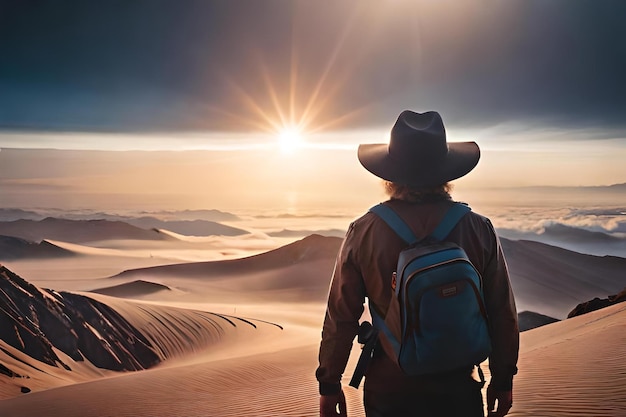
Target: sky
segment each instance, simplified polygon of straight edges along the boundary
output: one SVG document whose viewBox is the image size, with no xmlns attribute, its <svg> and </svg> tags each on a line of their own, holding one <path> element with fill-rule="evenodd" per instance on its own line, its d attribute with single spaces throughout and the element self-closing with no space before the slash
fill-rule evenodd
<svg viewBox="0 0 626 417">
<path fill-rule="evenodd" d="M 270 128 L 268 120 L 304 123 L 309 130 L 328 131 L 388 127 L 403 108 L 439 110 L 452 127 L 482 127 L 510 123 L 531 123 L 568 128 L 624 128 L 626 109 L 626 27 L 623 23 L 626 7 L 622 1 L 497 1 L 471 0 L 434 2 L 409 0 L 320 2 L 293 0 L 168 1 L 153 0 L 94 2 L 0 1 L 0 127 L 4 129 L 156 132 L 167 131 L 254 132 Z"/>
<path fill-rule="evenodd" d="M 61 164 L 65 157 L 30 167 L 21 179 L 7 169 L 8 148 L 39 148 L 43 149 L 258 152 L 241 157 L 241 161 L 265 161 L 262 165 L 239 161 L 230 167 L 240 185 L 245 177 L 247 190 L 259 190 L 259 181 L 279 187 L 284 176 L 327 179 L 317 185 L 307 178 L 307 187 L 334 188 L 333 179 L 365 177 L 355 157 L 356 144 L 385 142 L 397 115 L 404 109 L 441 112 L 450 141 L 476 140 L 484 153 L 477 170 L 461 182 L 469 186 L 604 185 L 626 182 L 626 81 L 626 26 L 624 1 L 565 0 L 459 1 L 397 0 L 372 1 L 234 0 L 150 0 L 93 2 L 75 1 L 0 1 L 0 138 L 1 186 L 27 190 L 33 183 L 59 186 L 71 173 L 56 176 L 47 166 Z M 75 186 L 84 190 L 115 189 L 115 181 L 102 181 L 105 172 L 96 173 L 90 186 L 74 171 Z M 256 176 L 242 173 L 239 163 L 253 172 L 276 170 Z M 143 174 L 161 178 L 150 169 Z M 155 186 L 155 181 L 143 180 L 144 185 Z M 68 173 L 75 164 L 65 163 Z"/>
</svg>

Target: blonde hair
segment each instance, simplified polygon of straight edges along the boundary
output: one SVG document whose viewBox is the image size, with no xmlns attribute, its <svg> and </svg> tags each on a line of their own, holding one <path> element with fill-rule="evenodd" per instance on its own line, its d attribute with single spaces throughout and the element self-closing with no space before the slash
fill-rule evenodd
<svg viewBox="0 0 626 417">
<path fill-rule="evenodd" d="M 451 183 L 445 183 L 437 186 L 423 187 L 413 187 L 406 185 L 388 181 L 384 181 L 385 193 L 392 199 L 397 199 L 413 203 L 437 201 L 448 200 L 452 200 L 450 193 L 453 187 Z"/>
</svg>

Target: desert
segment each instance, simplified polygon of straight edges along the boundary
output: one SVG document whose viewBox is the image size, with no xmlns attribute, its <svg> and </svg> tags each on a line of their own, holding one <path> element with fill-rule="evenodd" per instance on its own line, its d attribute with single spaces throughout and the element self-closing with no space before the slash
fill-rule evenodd
<svg viewBox="0 0 626 417">
<path fill-rule="evenodd" d="M 73 255 L 62 254 L 9 256 L 4 250 L 1 270 L 3 326 L 1 348 L 2 414 L 20 416 L 77 416 L 86 413 L 96 416 L 150 415 L 221 416 L 263 415 L 317 416 L 317 399 L 314 372 L 327 291 L 341 237 L 310 234 L 271 250 L 253 250 L 248 256 L 198 262 L 122 256 L 123 251 L 104 252 L 107 241 L 137 250 L 152 240 L 137 240 L 135 234 L 116 236 L 85 226 L 84 242 L 97 242 L 98 248 L 58 241 L 54 241 Z M 521 317 L 535 318 L 522 334 L 519 374 L 516 378 L 516 403 L 510 415 L 569 415 L 571 402 L 575 400 L 577 413 L 618 416 L 624 409 L 623 328 L 626 306 L 622 303 L 567 319 L 578 302 L 617 293 L 626 287 L 626 258 L 588 255 L 533 241 L 502 239 Z M 350 415 L 363 415 L 360 389 L 346 388 Z M 352 373 L 359 350 L 356 342 L 344 379 Z M 23 233 L 53 233 L 33 222 Z M 174 254 L 171 240 L 161 242 Z M 72 276 L 64 277 L 65 271 L 74 267 Z M 102 270 L 98 264 L 113 264 Z M 181 241 L 182 247 L 189 248 L 189 242 Z M 77 229 L 89 223 L 77 223 Z M 68 236 L 76 236 L 63 227 Z"/>
<path fill-rule="evenodd" d="M 488 250 L 475 250 L 479 262 L 498 259 L 498 281 L 506 291 L 506 320 L 491 321 L 508 335 L 507 355 L 493 354 L 494 380 L 502 382 L 499 393 L 506 409 L 517 341 L 515 312 L 521 329 L 518 371 L 513 382 L 511 417 L 626 417 L 626 89 L 626 2 L 615 0 L 434 1 L 412 0 L 316 2 L 300 0 L 135 0 L 131 2 L 0 0 L 0 417 L 195 417 L 319 417 L 320 387 L 315 375 L 332 274 L 344 237 L 369 208 L 390 198 L 390 182 L 432 193 L 470 206 L 489 241 Z M 347 386 L 362 348 L 355 340 L 342 380 L 349 417 L 364 416 L 363 390 Z M 510 287 L 500 258 L 494 231 L 506 258 Z M 335 389 L 337 372 L 330 372 L 328 383 Z M 481 366 L 490 382 L 488 361 Z M 360 321 L 371 321 L 367 307 Z"/>
</svg>

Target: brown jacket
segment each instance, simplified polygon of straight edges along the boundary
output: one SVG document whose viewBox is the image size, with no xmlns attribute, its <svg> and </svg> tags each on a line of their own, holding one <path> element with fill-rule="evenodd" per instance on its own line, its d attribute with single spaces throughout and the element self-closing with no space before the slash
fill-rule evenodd
<svg viewBox="0 0 626 417">
<path fill-rule="evenodd" d="M 338 392 L 355 336 L 357 332 L 366 297 L 384 317 L 391 295 L 391 278 L 396 266 L 398 254 L 406 245 L 377 215 L 368 212 L 351 224 L 338 255 L 330 289 L 319 354 L 319 366 L 316 373 L 322 395 L 331 394 Z M 464 216 L 446 239 L 456 243 L 462 247 L 483 278 L 485 302 L 488 316 L 493 349 L 489 362 L 492 377 L 491 383 L 495 388 L 503 390 L 511 389 L 513 376 L 518 371 L 516 366 L 519 347 L 519 334 L 516 309 L 506 264 L 498 238 L 489 219 L 471 212 Z M 382 349 L 377 349 L 366 375 L 366 389 L 379 392 L 407 390 L 426 385 L 435 378 L 412 378 L 405 376 L 390 358 L 386 357 Z M 415 204 L 397 200 L 390 200 L 385 203 L 394 209 L 409 225 L 417 237 L 424 237 L 431 233 L 438 224 L 451 203 L 447 201 Z M 468 375 L 472 370 L 464 370 L 463 374 Z"/>
</svg>

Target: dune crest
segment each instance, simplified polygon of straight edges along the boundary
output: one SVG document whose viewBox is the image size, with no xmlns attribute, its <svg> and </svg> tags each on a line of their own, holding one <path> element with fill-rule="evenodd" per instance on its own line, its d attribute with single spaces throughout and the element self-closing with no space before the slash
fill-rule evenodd
<svg viewBox="0 0 626 417">
<path fill-rule="evenodd" d="M 158 417 L 181 415 L 188 417 L 218 416 L 222 417 L 269 416 L 315 417 L 319 415 L 316 383 L 313 375 L 316 363 L 316 345 L 312 338 L 307 346 L 218 361 L 208 361 L 129 374 L 113 379 L 109 378 L 37 393 L 0 402 L 0 410 L 9 415 L 62 417 L 80 417 L 87 406 L 92 417 L 147 415 Z M 626 319 L 626 305 L 622 304 L 525 332 L 521 336 L 520 369 L 514 383 L 514 405 L 509 415 L 515 417 L 548 416 L 552 417 L 585 416 L 602 416 L 621 417 L 626 409 L 626 357 L 623 347 L 626 342 L 623 324 Z M 350 417 L 363 417 L 362 391 L 345 386 L 349 412 Z M 354 368 L 354 363 L 349 363 L 345 376 L 346 380 Z M 352 356 L 359 355 L 356 347 Z"/>
<path fill-rule="evenodd" d="M 41 289 L 29 283 L 3 266 L 0 267 L 0 377 L 4 380 L 0 390 L 0 398 L 10 398 L 23 392 L 36 391 L 86 380 L 108 374 L 107 370 L 119 372 L 148 369 L 168 359 L 178 358 L 203 351 L 239 337 L 246 338 L 260 326 L 281 329 L 268 323 L 214 313 L 127 301 L 96 294 L 88 297 L 80 294 Z"/>
<path fill-rule="evenodd" d="M 259 255 L 225 261 L 186 263 L 135 269 L 87 284 L 101 292 L 70 293 L 66 300 L 89 299 L 90 306 L 105 306 L 122 318 L 151 348 L 159 362 L 148 370 L 121 373 L 99 368 L 89 361 L 78 361 L 54 346 L 51 351 L 72 370 L 36 360 L 1 340 L 0 344 L 0 387 L 0 415 L 82 417 L 87 408 L 93 417 L 149 415 L 154 417 L 185 416 L 285 416 L 312 417 L 318 415 L 317 385 L 314 374 L 325 300 L 334 261 L 342 239 L 314 235 Z M 626 305 L 622 304 L 550 324 L 522 333 L 519 369 L 515 382 L 513 416 L 553 416 L 590 415 L 623 416 L 626 411 L 626 361 L 624 356 Z M 559 312 L 579 296 L 623 285 L 624 258 L 588 256 L 534 242 L 502 240 L 520 305 L 536 305 L 538 313 L 521 312 L 521 317 L 532 324 L 553 320 L 542 314 L 557 305 Z M 350 417 L 363 417 L 362 392 L 345 386 Z M 348 381 L 360 351 L 356 343 L 343 380 Z M 43 296 L 57 301 L 66 294 L 41 289 Z M 24 290 L 8 298 L 19 298 Z"/>
<path fill-rule="evenodd" d="M 92 290 L 91 292 L 122 298 L 130 298 L 139 297 L 143 295 L 156 293 L 162 291 L 172 291 L 172 289 L 165 285 L 143 280 L 136 280 L 131 282 L 113 286 L 104 287 Z"/>
<path fill-rule="evenodd" d="M 626 415 L 626 332 L 623 327 L 626 320 L 626 303 L 613 306 L 531 330 L 522 334 L 519 368 L 519 373 L 515 380 L 514 406 L 510 414 L 514 417 L 523 416 L 605 416 L 620 417 Z"/>
<path fill-rule="evenodd" d="M 60 247 L 46 240 L 37 243 L 16 237 L 0 235 L 0 260 L 28 259 L 55 258 L 76 256 L 73 252 Z"/>
</svg>

